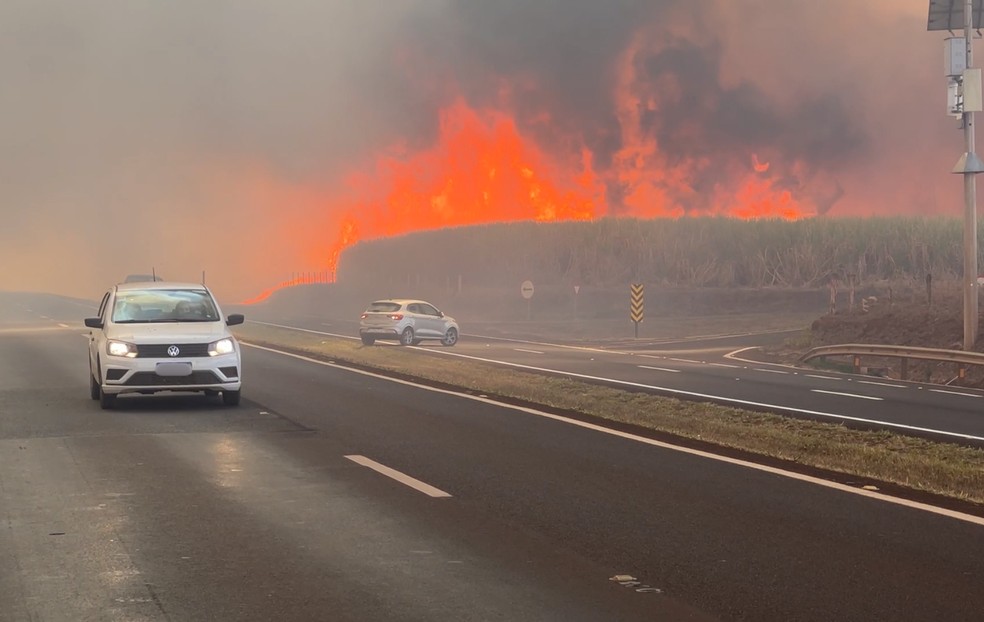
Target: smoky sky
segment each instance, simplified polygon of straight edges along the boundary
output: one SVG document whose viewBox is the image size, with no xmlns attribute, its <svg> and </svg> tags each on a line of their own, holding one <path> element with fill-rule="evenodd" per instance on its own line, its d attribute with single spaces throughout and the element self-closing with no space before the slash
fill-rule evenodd
<svg viewBox="0 0 984 622">
<path fill-rule="evenodd" d="M 960 135 L 943 113 L 945 84 L 939 64 L 942 35 L 925 32 L 925 0 L 786 2 L 755 0 L 210 0 L 139 1 L 7 0 L 0 4 L 0 263 L 0 289 L 53 290 L 92 298 L 123 275 L 155 268 L 170 278 L 196 279 L 204 269 L 219 292 L 242 298 L 295 271 L 319 269 L 318 245 L 335 237 L 331 196 L 378 152 L 399 143 L 409 150 L 430 146 L 438 134 L 439 111 L 456 99 L 514 115 L 520 131 L 546 151 L 564 158 L 585 146 L 595 154 L 595 167 L 605 170 L 625 144 L 614 96 L 626 61 L 641 81 L 672 80 L 679 90 L 673 97 L 654 90 L 655 104 L 639 113 L 640 131 L 656 139 L 667 162 L 699 157 L 713 162 L 693 182 L 696 189 L 713 186 L 737 166 L 750 166 L 752 152 L 785 171 L 789 187 L 826 197 L 830 214 L 960 213 L 948 172 L 960 151 Z M 620 188 L 608 181 L 613 210 L 617 212 Z M 634 41 L 644 48 L 628 61 L 625 52 Z"/>
</svg>

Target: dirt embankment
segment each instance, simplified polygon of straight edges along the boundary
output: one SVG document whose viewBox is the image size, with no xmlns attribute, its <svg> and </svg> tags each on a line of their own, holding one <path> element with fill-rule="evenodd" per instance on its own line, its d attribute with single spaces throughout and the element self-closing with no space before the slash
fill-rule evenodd
<svg viewBox="0 0 984 622">
<path fill-rule="evenodd" d="M 815 320 L 802 338 L 790 341 L 786 347 L 769 353 L 782 360 L 792 361 L 812 347 L 850 343 L 892 345 L 961 350 L 963 341 L 963 301 L 958 292 L 952 290 L 935 296 L 931 304 L 926 296 L 914 296 L 902 301 L 890 302 L 882 298 L 865 305 L 866 310 L 859 301 L 854 309 L 825 314 Z M 980 387 L 984 388 L 984 368 L 971 366 L 963 379 L 958 378 L 959 373 L 956 364 L 910 361 L 908 365 L 908 379 Z M 894 378 L 901 378 L 901 364 L 899 359 L 866 357 L 861 362 L 871 374 Z M 972 351 L 984 353 L 984 339 L 980 334 Z M 844 359 L 828 361 L 834 367 L 850 367 L 850 362 Z"/>
</svg>

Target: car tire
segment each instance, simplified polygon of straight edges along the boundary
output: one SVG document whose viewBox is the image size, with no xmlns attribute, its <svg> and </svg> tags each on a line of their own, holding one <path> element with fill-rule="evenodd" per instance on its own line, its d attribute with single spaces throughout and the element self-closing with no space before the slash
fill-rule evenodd
<svg viewBox="0 0 984 622">
<path fill-rule="evenodd" d="M 241 399 L 241 391 L 239 390 L 232 391 L 226 390 L 222 392 L 222 396 L 223 404 L 227 406 L 239 406 Z"/>
<path fill-rule="evenodd" d="M 400 339 L 400 344 L 405 346 L 414 345 L 415 336 L 412 327 L 406 327 L 403 332 Z"/>
<path fill-rule="evenodd" d="M 104 410 L 109 410 L 113 408 L 116 402 L 117 395 L 113 394 L 108 394 L 100 388 L 99 395 L 100 406 Z"/>
<path fill-rule="evenodd" d="M 454 346 L 458 340 L 458 331 L 453 327 L 449 327 L 444 336 L 441 340 L 441 345 L 448 347 Z"/>
<path fill-rule="evenodd" d="M 363 345 L 369 346 L 373 345 L 375 341 L 374 337 L 362 335 L 361 338 Z"/>
<path fill-rule="evenodd" d="M 99 383 L 96 379 L 92 372 L 90 362 L 90 396 L 92 400 L 100 400 L 101 395 L 101 388 Z"/>
</svg>

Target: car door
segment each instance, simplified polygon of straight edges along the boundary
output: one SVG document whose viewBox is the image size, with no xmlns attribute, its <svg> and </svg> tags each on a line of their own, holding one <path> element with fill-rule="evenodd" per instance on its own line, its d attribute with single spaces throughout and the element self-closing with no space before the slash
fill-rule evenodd
<svg viewBox="0 0 984 622">
<path fill-rule="evenodd" d="M 421 323 L 426 325 L 426 336 L 433 338 L 439 338 L 443 336 L 443 319 L 439 311 L 431 305 L 426 303 L 419 303 L 419 307 Z"/>
<path fill-rule="evenodd" d="M 101 347 L 104 347 L 104 329 L 89 328 L 89 355 L 91 368 L 94 374 L 99 369 L 98 354 Z M 108 307 L 112 292 L 108 291 L 104 294 L 97 313 L 104 326 L 108 318 L 109 311 Z"/>
<path fill-rule="evenodd" d="M 411 320 L 411 325 L 413 328 L 415 335 L 422 338 L 430 336 L 430 330 L 427 324 L 427 317 L 422 311 L 420 303 L 410 303 L 406 308 Z"/>
</svg>

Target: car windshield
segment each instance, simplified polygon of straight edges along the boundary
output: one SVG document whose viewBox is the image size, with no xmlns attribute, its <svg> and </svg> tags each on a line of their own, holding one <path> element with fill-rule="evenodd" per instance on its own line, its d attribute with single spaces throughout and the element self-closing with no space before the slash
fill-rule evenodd
<svg viewBox="0 0 984 622">
<path fill-rule="evenodd" d="M 219 315 L 210 294 L 204 289 L 191 290 L 187 289 L 149 289 L 147 290 L 131 290 L 119 292 L 116 297 L 112 314 L 112 321 L 116 323 L 200 322 L 219 321 Z"/>
<path fill-rule="evenodd" d="M 388 313 L 399 311 L 401 307 L 400 303 L 386 302 L 374 302 L 368 307 L 367 312 Z"/>
</svg>

